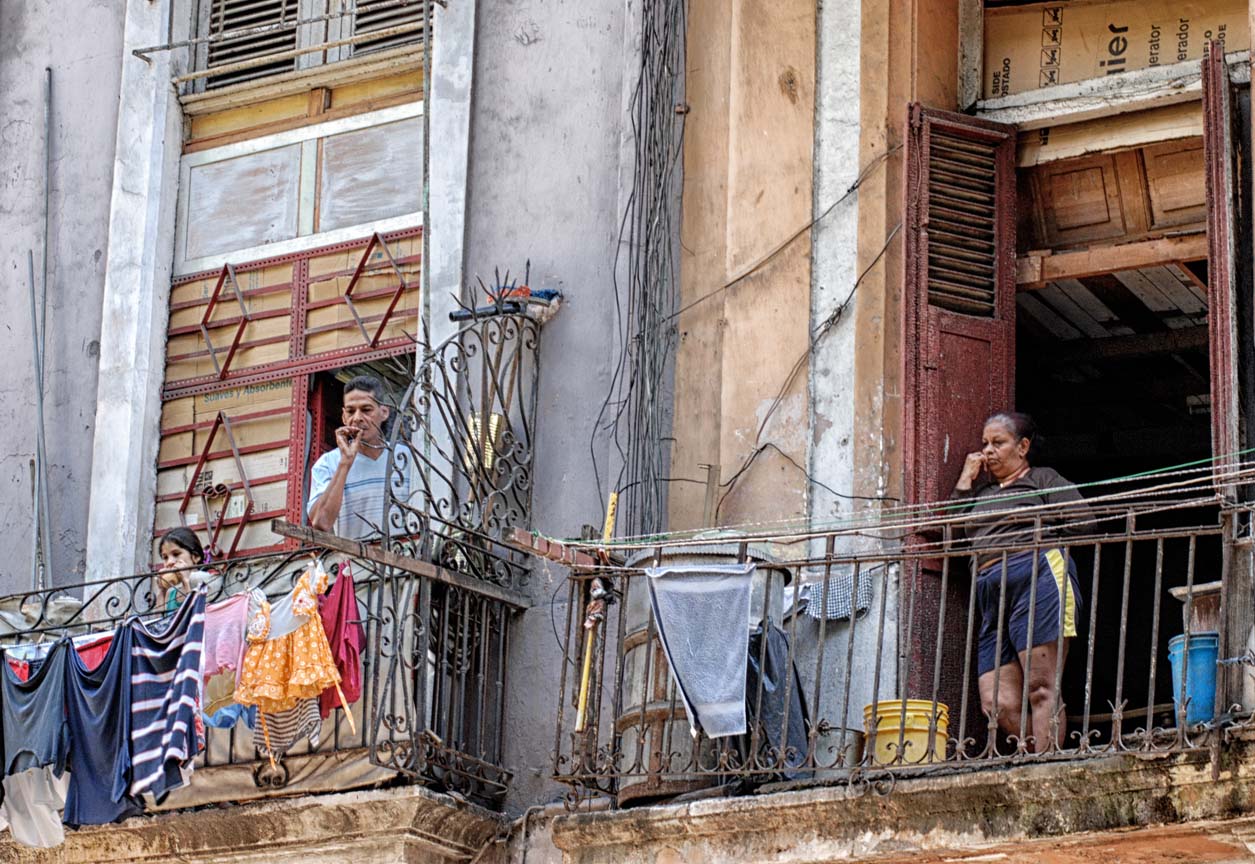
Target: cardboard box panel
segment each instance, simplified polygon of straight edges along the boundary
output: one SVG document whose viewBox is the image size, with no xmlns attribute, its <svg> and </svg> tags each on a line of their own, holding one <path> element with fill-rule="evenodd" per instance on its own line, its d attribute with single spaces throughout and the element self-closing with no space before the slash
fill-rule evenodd
<svg viewBox="0 0 1255 864">
<path fill-rule="evenodd" d="M 249 348 L 238 348 L 227 370 L 237 372 L 251 367 L 289 359 L 289 344 L 285 341 Z M 167 367 L 167 384 L 205 376 L 214 376 L 219 372 L 207 353 L 198 357 L 170 362 Z M 226 343 L 218 353 L 219 363 L 225 363 L 230 343 Z"/>
<path fill-rule="evenodd" d="M 368 237 L 360 246 L 346 251 L 334 252 L 312 257 L 309 262 L 309 277 L 313 280 L 331 273 L 344 271 L 350 276 L 360 261 L 369 239 Z M 400 239 L 392 239 L 388 241 L 388 249 L 396 260 L 421 254 L 422 245 L 421 234 Z M 371 256 L 371 263 L 386 263 L 387 257 L 377 245 Z"/>
<path fill-rule="evenodd" d="M 230 415 L 243 414 L 291 404 L 293 383 L 292 378 L 234 387 L 192 397 L 195 415 L 198 419 L 211 418 L 219 411 L 225 411 Z"/>
<path fill-rule="evenodd" d="M 285 411 L 269 417 L 233 423 L 232 428 L 237 447 L 247 448 L 259 445 L 271 445 L 275 447 L 287 447 L 290 433 L 290 414 Z M 194 431 L 163 435 L 159 451 L 159 463 L 175 459 L 198 457 L 203 452 L 208 442 L 212 427 L 205 427 Z M 224 429 L 218 428 L 213 443 L 214 451 L 229 449 L 229 442 Z"/>
<path fill-rule="evenodd" d="M 359 279 L 354 291 L 355 295 L 377 291 L 394 291 L 399 283 L 396 269 L 386 265 L 364 273 Z M 351 275 L 342 275 L 310 283 L 308 293 L 311 302 L 334 300 L 343 296 L 351 282 Z M 417 292 L 421 277 L 421 270 L 418 262 L 402 265 L 398 268 L 406 280 L 407 292 Z"/>
<path fill-rule="evenodd" d="M 290 286 L 293 280 L 293 263 L 281 263 L 259 268 L 236 271 L 236 281 L 243 293 L 270 287 Z M 170 299 L 171 304 L 196 303 L 207 303 L 218 281 L 220 270 L 203 277 L 173 286 Z M 234 303 L 234 293 L 228 283 L 224 283 L 220 301 L 230 300 Z"/>
<path fill-rule="evenodd" d="M 1112 0 L 1108 2 L 1069 1 L 985 10 L 984 97 L 993 98 L 1145 68 L 1201 59 L 1209 40 L 1223 41 L 1226 53 L 1250 48 L 1247 0 Z"/>
</svg>

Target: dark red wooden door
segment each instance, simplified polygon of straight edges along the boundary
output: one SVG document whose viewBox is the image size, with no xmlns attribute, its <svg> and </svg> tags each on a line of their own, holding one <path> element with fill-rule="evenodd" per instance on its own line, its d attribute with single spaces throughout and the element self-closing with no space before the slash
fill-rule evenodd
<svg viewBox="0 0 1255 864">
<path fill-rule="evenodd" d="M 905 478 L 907 497 L 914 504 L 946 499 L 957 478 L 967 453 L 979 446 L 982 421 L 993 411 L 1013 407 L 1015 299 L 1015 128 L 913 105 L 910 111 L 907 147 L 905 284 L 904 288 Z"/>
<path fill-rule="evenodd" d="M 1221 43 L 1212 42 L 1207 56 L 1202 62 L 1204 125 L 1204 149 L 1208 222 L 1208 312 L 1213 455 L 1216 459 L 1216 470 L 1220 476 L 1238 461 L 1236 453 L 1240 449 L 1239 402 L 1236 374 L 1237 341 L 1236 288 L 1237 283 L 1235 173 L 1232 97 L 1232 87 Z M 1219 485 L 1231 494 L 1234 484 L 1220 480 Z"/>
<path fill-rule="evenodd" d="M 953 488 L 967 453 L 979 446 L 982 421 L 996 410 L 1012 407 L 1014 374 L 1015 278 L 1015 128 L 915 105 L 910 108 L 906 150 L 904 294 L 904 482 L 909 502 L 919 504 L 944 500 Z M 967 590 L 960 567 L 952 565 L 943 581 L 938 558 L 907 565 L 902 575 L 909 627 L 899 673 L 907 696 L 940 699 L 958 718 L 963 685 Z M 975 720 L 967 731 L 951 727 L 951 734 L 961 738 L 975 730 Z M 936 540 L 936 535 L 919 533 L 915 541 Z"/>
</svg>

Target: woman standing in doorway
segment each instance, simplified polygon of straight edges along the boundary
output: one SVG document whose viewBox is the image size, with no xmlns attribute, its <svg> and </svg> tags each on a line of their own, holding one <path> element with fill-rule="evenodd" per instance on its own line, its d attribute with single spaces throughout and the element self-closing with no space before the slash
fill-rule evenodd
<svg viewBox="0 0 1255 864">
<path fill-rule="evenodd" d="M 977 597 L 981 618 L 978 645 L 979 692 L 986 714 L 997 704 L 997 723 L 1006 733 L 1025 737 L 1019 723 L 1021 700 L 1026 688 L 1031 716 L 1032 751 L 1045 751 L 1052 738 L 1052 723 L 1057 719 L 1054 739 L 1057 746 L 1063 746 L 1066 723 L 1063 704 L 1055 685 L 1057 674 L 1066 659 L 1068 640 L 1075 635 L 1081 603 L 1074 562 L 1064 546 L 1005 553 L 1032 541 L 1038 516 L 1046 534 L 1086 533 L 1090 528 L 1089 513 L 1076 487 L 1052 469 L 1029 464 L 1037 427 L 1027 414 L 1000 411 L 984 422 L 981 450 L 968 455 L 951 499 L 966 504 L 961 509 L 969 515 L 957 532 L 967 538 L 977 558 Z"/>
</svg>

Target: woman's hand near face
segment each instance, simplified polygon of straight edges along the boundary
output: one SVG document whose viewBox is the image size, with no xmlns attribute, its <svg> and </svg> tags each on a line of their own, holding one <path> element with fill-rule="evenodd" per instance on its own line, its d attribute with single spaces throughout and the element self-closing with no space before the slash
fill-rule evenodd
<svg viewBox="0 0 1255 864">
<path fill-rule="evenodd" d="M 960 477 L 954 488 L 959 491 L 969 491 L 985 466 L 985 457 L 982 451 L 968 453 Z"/>
</svg>

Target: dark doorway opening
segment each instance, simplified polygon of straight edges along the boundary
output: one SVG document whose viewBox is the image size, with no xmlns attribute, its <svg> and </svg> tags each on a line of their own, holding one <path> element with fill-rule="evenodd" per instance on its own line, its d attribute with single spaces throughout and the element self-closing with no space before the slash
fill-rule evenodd
<svg viewBox="0 0 1255 864">
<path fill-rule="evenodd" d="M 1160 470 L 1204 471 L 1211 455 L 1206 260 L 1175 262 L 1064 281 L 1019 295 L 1017 309 L 1016 405 L 1036 418 L 1045 444 L 1034 459 L 1084 487 L 1086 497 L 1093 498 L 1161 482 L 1151 478 L 1111 484 L 1114 479 Z M 1093 546 L 1077 548 L 1075 557 L 1084 605 L 1063 677 L 1063 696 L 1073 732 L 1079 724 L 1089 677 L 1091 726 L 1101 744 L 1110 735 L 1117 690 L 1125 704 L 1123 733 L 1145 725 L 1148 705 L 1156 726 L 1172 727 L 1172 682 L 1166 643 L 1184 629 L 1180 604 L 1168 591 L 1188 583 L 1190 547 L 1188 539 L 1165 541 L 1161 553 L 1155 541 L 1105 545 L 1095 573 Z M 1193 508 L 1138 516 L 1137 530 L 1183 528 L 1216 523 L 1216 508 Z M 1194 545 L 1194 583 L 1199 584 L 1219 579 L 1220 543 L 1212 536 Z M 1095 647 L 1092 663 L 1087 655 L 1092 611 Z M 1125 525 L 1098 523 L 1092 531 L 1121 531 Z"/>
</svg>

